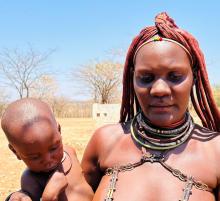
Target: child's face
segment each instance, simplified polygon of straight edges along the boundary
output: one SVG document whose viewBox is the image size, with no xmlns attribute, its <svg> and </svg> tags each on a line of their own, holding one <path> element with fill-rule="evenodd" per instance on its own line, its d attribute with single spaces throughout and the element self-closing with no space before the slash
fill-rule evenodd
<svg viewBox="0 0 220 201">
<path fill-rule="evenodd" d="M 29 169 L 36 172 L 48 172 L 52 170 L 57 167 L 57 165 L 61 162 L 63 155 L 63 148 L 61 135 L 59 131 L 57 126 L 45 121 L 37 122 L 27 128 L 21 131 L 26 133 L 24 133 L 25 138 L 21 140 L 21 143 L 15 147 L 16 154 L 19 159 L 23 160 Z"/>
</svg>

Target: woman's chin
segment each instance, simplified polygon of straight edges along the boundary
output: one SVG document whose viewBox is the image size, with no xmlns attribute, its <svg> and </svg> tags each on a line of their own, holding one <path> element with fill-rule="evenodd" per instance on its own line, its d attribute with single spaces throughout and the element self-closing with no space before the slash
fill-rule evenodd
<svg viewBox="0 0 220 201">
<path fill-rule="evenodd" d="M 152 115 L 148 117 L 147 117 L 153 125 L 160 127 L 168 127 L 172 125 L 174 122 L 175 124 L 174 118 L 173 120 L 173 115 L 171 114 L 165 114 L 161 115 Z"/>
</svg>

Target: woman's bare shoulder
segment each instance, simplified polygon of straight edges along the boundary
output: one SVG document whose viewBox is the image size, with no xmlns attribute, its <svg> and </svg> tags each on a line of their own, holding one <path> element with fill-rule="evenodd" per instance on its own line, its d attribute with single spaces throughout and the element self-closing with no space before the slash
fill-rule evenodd
<svg viewBox="0 0 220 201">
<path fill-rule="evenodd" d="M 193 135 L 193 138 L 202 145 L 204 149 L 209 151 L 213 157 L 217 157 L 217 161 L 220 161 L 220 145 L 219 147 L 220 141 L 220 133 L 216 131 L 211 130 L 202 126 L 196 124 L 195 127 Z M 219 164 L 220 166 L 220 163 Z"/>
<path fill-rule="evenodd" d="M 92 140 L 93 140 L 97 143 L 101 145 L 103 143 L 106 145 L 104 146 L 109 146 L 112 144 L 116 144 L 119 139 L 124 137 L 126 134 L 130 133 L 129 129 L 126 128 L 125 123 L 114 123 L 116 124 L 111 124 L 103 126 L 97 129 L 96 130 L 93 135 L 91 139 Z"/>
<path fill-rule="evenodd" d="M 72 157 L 77 157 L 76 151 L 74 147 L 73 146 L 65 145 L 63 147 L 65 152 L 66 152 Z"/>
<path fill-rule="evenodd" d="M 87 158 L 88 155 L 91 160 L 93 160 L 98 161 L 100 157 L 104 155 L 110 151 L 114 146 L 116 146 L 120 139 L 126 136 L 126 133 L 128 133 L 124 127 L 121 123 L 116 123 L 114 124 L 105 125 L 96 129 L 88 143 L 84 153 L 84 157 L 82 158 Z"/>
<path fill-rule="evenodd" d="M 216 131 L 211 130 L 200 125 L 196 124 L 195 123 L 195 128 L 193 133 L 193 137 L 196 139 L 200 141 L 207 142 L 206 144 L 211 144 L 215 143 L 219 144 L 220 140 L 220 133 Z"/>
</svg>

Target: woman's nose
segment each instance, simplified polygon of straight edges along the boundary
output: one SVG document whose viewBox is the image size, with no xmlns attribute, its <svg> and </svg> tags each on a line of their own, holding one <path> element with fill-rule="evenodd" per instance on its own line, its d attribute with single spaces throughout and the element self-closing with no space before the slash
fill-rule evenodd
<svg viewBox="0 0 220 201">
<path fill-rule="evenodd" d="M 171 94 L 171 90 L 170 86 L 168 82 L 162 79 L 160 79 L 156 80 L 152 85 L 151 88 L 150 93 L 152 96 L 156 96 L 160 97 L 165 96 L 169 96 Z"/>
</svg>

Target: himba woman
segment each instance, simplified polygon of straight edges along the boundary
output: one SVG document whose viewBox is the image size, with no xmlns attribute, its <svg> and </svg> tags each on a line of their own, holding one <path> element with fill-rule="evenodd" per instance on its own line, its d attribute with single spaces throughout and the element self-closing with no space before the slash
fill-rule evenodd
<svg viewBox="0 0 220 201">
<path fill-rule="evenodd" d="M 195 38 L 187 32 L 179 28 L 166 13 L 161 13 L 155 17 L 155 26 L 146 27 L 134 39 L 129 48 L 124 68 L 123 85 L 123 92 L 120 121 L 118 124 L 105 126 L 96 130 L 85 151 L 82 162 L 82 166 L 86 179 L 95 191 L 94 201 L 188 201 L 196 201 L 200 200 L 207 201 L 220 200 L 219 186 L 220 182 L 220 139 L 219 135 L 220 127 L 220 113 L 212 95 L 205 64 L 204 57 Z M 190 97 L 193 107 L 201 121 L 202 126 L 195 123 L 189 112 L 188 107 Z"/>
</svg>

